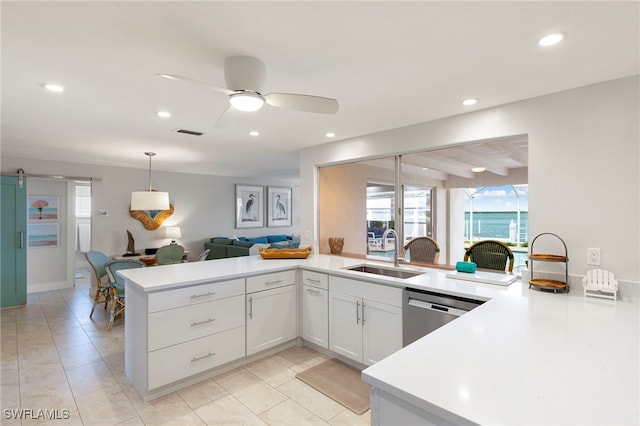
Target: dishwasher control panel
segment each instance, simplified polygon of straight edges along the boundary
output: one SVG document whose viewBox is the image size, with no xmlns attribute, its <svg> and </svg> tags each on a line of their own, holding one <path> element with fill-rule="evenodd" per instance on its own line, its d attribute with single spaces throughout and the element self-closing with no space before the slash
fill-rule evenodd
<svg viewBox="0 0 640 426">
<path fill-rule="evenodd" d="M 457 316 L 461 316 L 468 311 L 452 307 L 440 305 L 425 301 L 411 298 L 409 298 L 408 306 L 413 306 L 418 308 L 429 309 L 446 313 Z"/>
</svg>

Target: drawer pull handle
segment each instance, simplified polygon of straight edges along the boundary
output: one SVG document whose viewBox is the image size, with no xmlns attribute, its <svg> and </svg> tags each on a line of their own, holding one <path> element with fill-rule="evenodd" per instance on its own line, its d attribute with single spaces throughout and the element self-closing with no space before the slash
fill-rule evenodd
<svg viewBox="0 0 640 426">
<path fill-rule="evenodd" d="M 215 355 L 215 353 L 212 353 L 210 352 L 205 355 L 198 357 L 193 357 L 191 361 L 192 362 L 193 362 L 208 358 Z"/>
<path fill-rule="evenodd" d="M 249 300 L 249 319 L 252 319 L 252 314 L 253 316 L 252 310 L 253 312 L 252 307 L 252 297 L 250 297 Z"/>
<path fill-rule="evenodd" d="M 214 319 L 216 318 L 211 319 L 210 317 L 209 319 L 202 321 L 197 322 L 193 322 L 191 323 L 191 327 L 197 326 L 200 325 L 210 323 L 216 320 Z"/>
<path fill-rule="evenodd" d="M 320 290 L 313 289 L 309 288 L 307 288 L 307 291 L 315 294 L 320 294 Z"/>
<path fill-rule="evenodd" d="M 278 284 L 284 281 L 281 279 L 279 280 L 265 282 L 265 285 L 271 285 Z"/>
<path fill-rule="evenodd" d="M 318 283 L 319 285 L 320 281 L 319 279 L 306 278 L 306 280 L 310 282 L 317 283 Z"/>
<path fill-rule="evenodd" d="M 207 293 L 192 295 L 191 298 L 192 299 L 203 297 L 215 295 L 215 292 L 207 292 Z"/>
</svg>

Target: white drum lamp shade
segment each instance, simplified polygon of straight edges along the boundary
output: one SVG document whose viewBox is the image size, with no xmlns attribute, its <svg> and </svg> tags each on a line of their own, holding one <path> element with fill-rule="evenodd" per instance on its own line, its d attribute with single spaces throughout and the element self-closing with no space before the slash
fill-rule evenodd
<svg viewBox="0 0 640 426">
<path fill-rule="evenodd" d="M 181 231 L 180 227 L 176 226 L 169 226 L 165 228 L 165 238 L 169 238 L 172 239 L 172 244 L 176 242 L 175 240 L 179 238 L 181 238 Z"/>
<path fill-rule="evenodd" d="M 167 192 L 149 191 L 137 191 L 131 193 L 131 210 L 170 210 L 169 201 L 169 195 Z"/>
<path fill-rule="evenodd" d="M 152 190 L 151 181 L 151 158 L 156 154 L 152 152 L 144 152 L 149 158 L 149 187 L 148 191 L 136 191 L 131 193 L 131 205 L 130 210 L 134 211 L 141 210 L 151 210 L 162 211 L 170 209 L 169 195 L 168 192 L 160 192 Z"/>
</svg>

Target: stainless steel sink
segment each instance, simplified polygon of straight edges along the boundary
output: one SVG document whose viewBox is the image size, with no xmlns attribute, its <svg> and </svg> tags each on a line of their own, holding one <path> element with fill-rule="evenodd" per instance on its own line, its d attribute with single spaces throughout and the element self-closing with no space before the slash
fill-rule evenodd
<svg viewBox="0 0 640 426">
<path fill-rule="evenodd" d="M 348 270 L 390 277 L 403 279 L 407 279 L 418 275 L 422 275 L 424 272 L 411 271 L 398 269 L 393 269 L 370 265 L 360 265 L 352 267 L 344 268 Z"/>
</svg>

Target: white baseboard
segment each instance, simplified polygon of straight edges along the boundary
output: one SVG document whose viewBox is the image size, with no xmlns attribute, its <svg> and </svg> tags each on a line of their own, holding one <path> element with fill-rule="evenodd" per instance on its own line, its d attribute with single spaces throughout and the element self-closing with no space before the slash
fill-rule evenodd
<svg viewBox="0 0 640 426">
<path fill-rule="evenodd" d="M 75 282 L 69 281 L 63 281 L 59 282 L 44 283 L 30 284 L 27 285 L 27 294 L 46 291 L 62 289 L 68 288 L 72 288 L 75 284 Z"/>
</svg>

